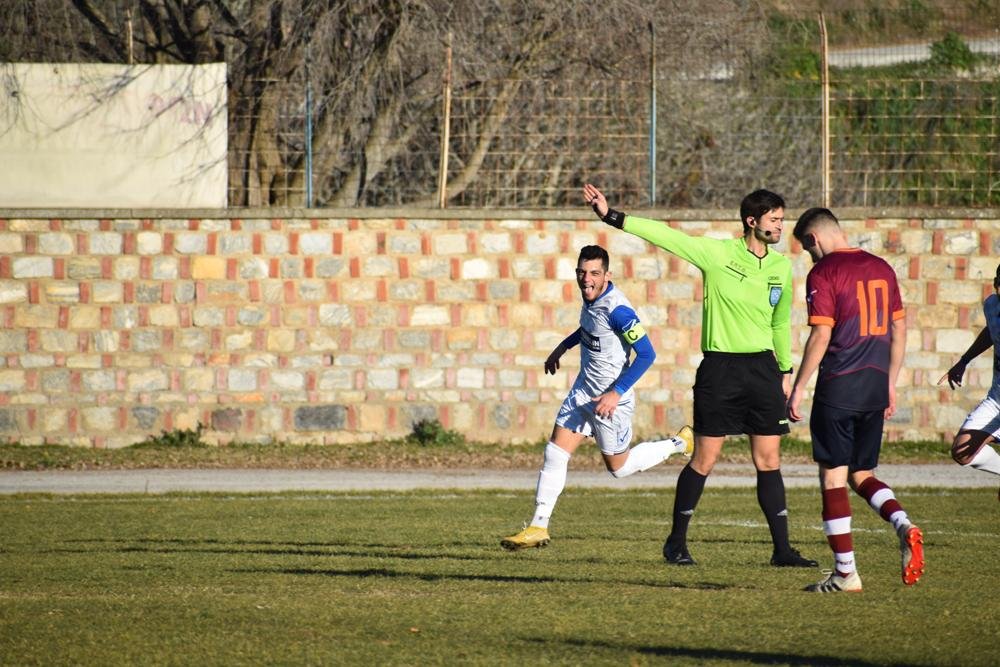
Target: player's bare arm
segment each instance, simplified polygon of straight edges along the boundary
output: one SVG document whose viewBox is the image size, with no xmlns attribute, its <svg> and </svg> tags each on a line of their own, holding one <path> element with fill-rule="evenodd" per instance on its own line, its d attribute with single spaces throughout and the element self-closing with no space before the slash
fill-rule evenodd
<svg viewBox="0 0 1000 667">
<path fill-rule="evenodd" d="M 824 324 L 812 325 L 805 347 L 802 360 L 788 400 L 788 410 L 789 418 L 796 423 L 805 418 L 800 409 L 806 386 L 818 368 L 822 359 L 826 352 L 832 335 L 832 327 Z"/>
</svg>

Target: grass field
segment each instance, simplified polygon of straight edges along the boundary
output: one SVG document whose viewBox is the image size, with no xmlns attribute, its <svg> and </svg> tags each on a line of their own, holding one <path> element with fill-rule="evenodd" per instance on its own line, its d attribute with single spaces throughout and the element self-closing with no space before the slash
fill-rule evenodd
<svg viewBox="0 0 1000 667">
<path fill-rule="evenodd" d="M 689 568 L 667 567 L 659 556 L 673 494 L 569 489 L 561 500 L 552 524 L 553 542 L 547 549 L 511 554 L 498 549 L 498 538 L 519 528 L 531 509 L 531 493 L 482 492 L 321 495 L 11 496 L 0 498 L 0 665 L 200 664 L 434 664 L 997 665 L 1000 528 L 994 492 L 896 489 L 903 503 L 925 529 L 929 564 L 923 581 L 909 589 L 899 582 L 898 546 L 888 527 L 855 498 L 855 548 L 866 591 L 821 597 L 798 590 L 821 577 L 818 570 L 790 570 L 767 567 L 771 547 L 752 489 L 708 489 L 693 523 L 690 546 L 700 565 Z M 819 521 L 819 493 L 803 489 L 789 491 L 793 542 L 825 565 L 830 559 Z"/>
</svg>

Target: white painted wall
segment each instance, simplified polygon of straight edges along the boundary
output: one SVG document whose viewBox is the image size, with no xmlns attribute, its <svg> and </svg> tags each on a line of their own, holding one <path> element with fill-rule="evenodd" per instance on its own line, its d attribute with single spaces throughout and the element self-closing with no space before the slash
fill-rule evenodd
<svg viewBox="0 0 1000 667">
<path fill-rule="evenodd" d="M 227 96 L 225 63 L 198 65 L 31 64 L 0 64 L 0 207 L 158 207 L 225 207 L 227 203 Z"/>
</svg>

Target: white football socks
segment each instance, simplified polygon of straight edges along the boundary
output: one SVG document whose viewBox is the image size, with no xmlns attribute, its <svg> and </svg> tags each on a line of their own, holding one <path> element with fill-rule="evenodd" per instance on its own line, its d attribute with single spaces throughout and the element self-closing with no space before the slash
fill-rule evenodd
<svg viewBox="0 0 1000 667">
<path fill-rule="evenodd" d="M 545 448 L 543 466 L 539 473 L 536 491 L 536 509 L 530 525 L 544 528 L 548 527 L 549 520 L 557 500 L 564 488 L 566 482 L 568 466 L 571 455 L 550 441 Z"/>
<path fill-rule="evenodd" d="M 644 471 L 664 461 L 671 455 L 683 451 L 685 447 L 684 442 L 677 438 L 670 438 L 664 440 L 644 442 L 637 445 L 629 450 L 628 457 L 622 467 L 614 471 L 610 471 L 611 475 L 617 478 L 625 477 L 635 473 Z"/>
<path fill-rule="evenodd" d="M 969 463 L 968 466 L 981 470 L 995 474 L 1000 475 L 1000 455 L 995 451 L 993 447 L 987 444 L 982 447 Z"/>
</svg>

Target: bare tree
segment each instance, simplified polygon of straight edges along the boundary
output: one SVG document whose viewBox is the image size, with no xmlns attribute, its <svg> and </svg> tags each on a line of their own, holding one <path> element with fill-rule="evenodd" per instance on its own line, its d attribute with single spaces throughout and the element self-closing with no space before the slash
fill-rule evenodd
<svg viewBox="0 0 1000 667">
<path fill-rule="evenodd" d="M 465 105 L 455 121 L 448 194 L 454 200 L 483 204 L 558 205 L 578 182 L 596 169 L 621 176 L 620 190 L 641 190 L 641 133 L 645 131 L 645 86 L 623 83 L 647 81 L 650 26 L 659 34 L 661 67 L 675 76 L 706 86 L 705 66 L 724 55 L 730 69 L 750 61 L 761 40 L 763 17 L 755 2 L 679 0 L 550 3 L 540 0 L 129 0 L 10 0 L 12 21 L 0 30 L 0 56 L 10 60 L 126 62 L 129 51 L 126 11 L 131 9 L 134 59 L 141 63 L 201 63 L 226 60 L 229 71 L 229 173 L 231 206 L 301 205 L 305 179 L 303 131 L 307 84 L 314 93 L 312 144 L 315 204 L 345 206 L 405 203 L 433 204 L 439 151 L 442 56 L 446 34 L 453 34 L 455 94 Z M 478 189 L 485 170 L 527 185 L 508 201 L 491 201 Z M 552 81 L 567 82 L 558 99 L 548 99 L 545 86 Z M 682 120 L 686 100 L 678 98 L 668 114 Z M 675 148 L 697 157 L 688 145 Z"/>
</svg>

